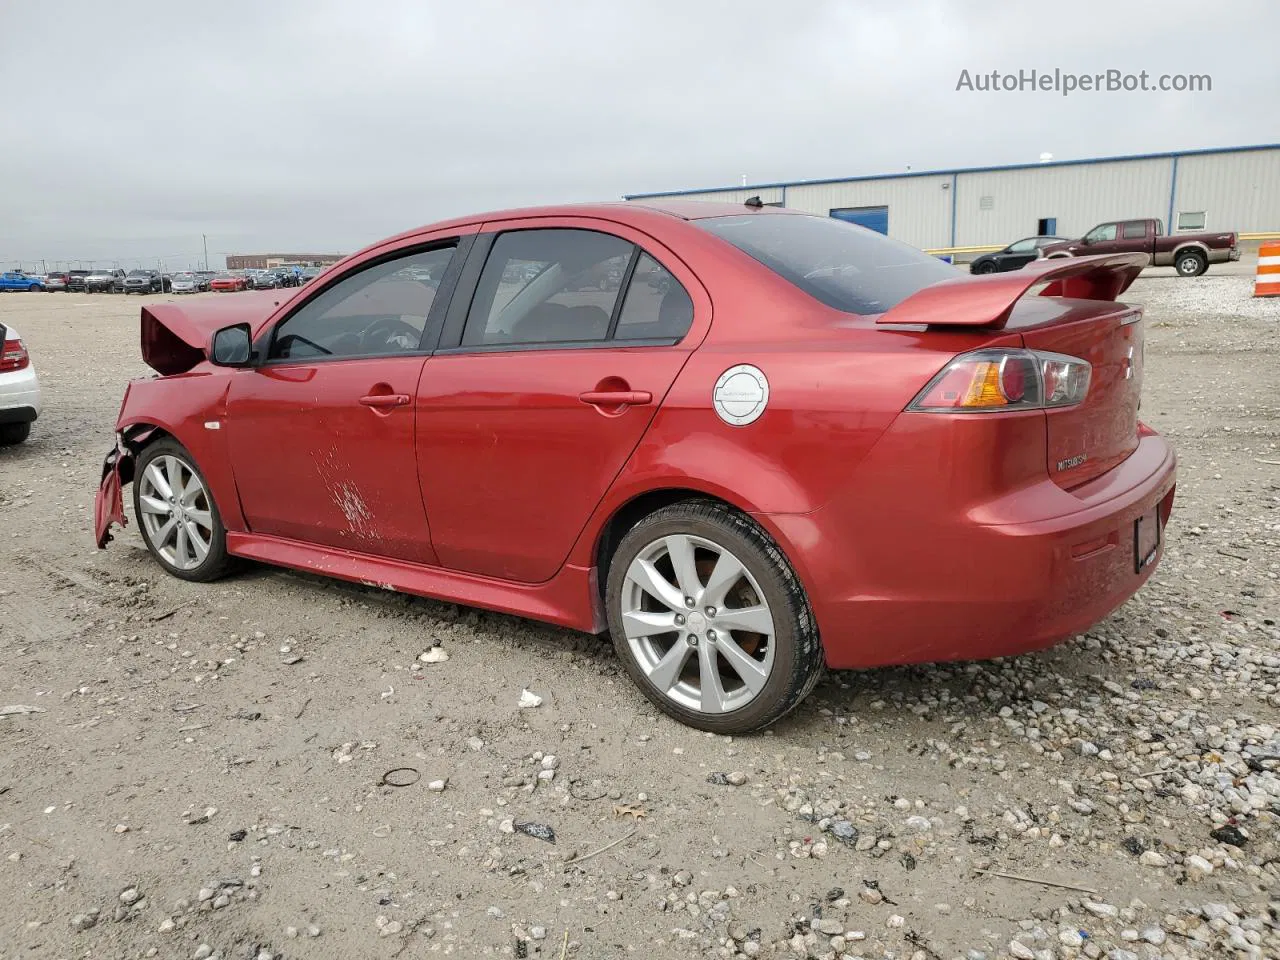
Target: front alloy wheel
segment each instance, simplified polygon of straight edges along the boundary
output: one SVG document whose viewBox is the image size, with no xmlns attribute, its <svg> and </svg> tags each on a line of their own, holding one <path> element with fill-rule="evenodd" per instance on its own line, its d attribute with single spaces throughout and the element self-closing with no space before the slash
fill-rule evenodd
<svg viewBox="0 0 1280 960">
<path fill-rule="evenodd" d="M 229 561 L 225 547 L 225 533 L 214 501 L 205 481 L 187 451 L 173 440 L 165 439 L 145 449 L 135 468 L 134 505 L 143 537 L 150 551 L 170 573 L 184 579 L 202 581 L 214 579 L 226 571 Z"/>
<path fill-rule="evenodd" d="M 772 540 L 750 519 L 717 502 L 689 501 L 663 508 L 638 523 L 622 540 L 611 561 L 606 599 L 613 642 L 626 668 L 644 694 L 663 711 L 692 726 L 722 733 L 748 732 L 768 725 L 797 705 L 816 683 L 823 663 L 811 609 L 795 574 Z"/>
</svg>

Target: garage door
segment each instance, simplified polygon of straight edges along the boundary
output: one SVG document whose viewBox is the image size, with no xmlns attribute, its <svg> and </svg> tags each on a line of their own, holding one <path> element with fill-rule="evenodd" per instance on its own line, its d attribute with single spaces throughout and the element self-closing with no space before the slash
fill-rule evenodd
<svg viewBox="0 0 1280 960">
<path fill-rule="evenodd" d="M 889 209 L 886 205 L 875 207 L 834 208 L 830 210 L 830 216 L 848 222 L 856 224 L 883 234 L 888 234 L 888 215 Z"/>
</svg>

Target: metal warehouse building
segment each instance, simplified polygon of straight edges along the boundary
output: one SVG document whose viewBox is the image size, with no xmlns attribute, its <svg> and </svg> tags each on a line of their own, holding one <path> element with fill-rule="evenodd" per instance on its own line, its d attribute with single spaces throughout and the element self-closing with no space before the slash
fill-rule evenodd
<svg viewBox="0 0 1280 960">
<path fill-rule="evenodd" d="M 767 203 L 832 216 L 861 224 L 926 250 L 1002 245 L 1037 233 L 1076 238 L 1101 221 L 1159 217 L 1169 233 L 1233 230 L 1243 234 L 1280 232 L 1280 143 L 1241 147 L 848 178 L 754 184 L 749 186 L 627 195 L 628 200 L 679 198 L 740 203 L 755 195 Z"/>
</svg>

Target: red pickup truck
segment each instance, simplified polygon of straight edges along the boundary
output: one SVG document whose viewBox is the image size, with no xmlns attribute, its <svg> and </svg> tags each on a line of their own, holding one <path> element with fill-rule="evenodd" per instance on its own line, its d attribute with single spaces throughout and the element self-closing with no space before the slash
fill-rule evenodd
<svg viewBox="0 0 1280 960">
<path fill-rule="evenodd" d="M 1041 257 L 1049 258 L 1135 252 L 1148 254 L 1152 266 L 1174 266 L 1179 276 L 1194 277 L 1204 273 L 1210 264 L 1239 260 L 1236 232 L 1212 233 L 1184 233 L 1173 236 L 1165 236 L 1162 220 L 1157 219 L 1140 219 L 1101 223 L 1080 238 L 1047 245 L 1041 249 Z"/>
</svg>

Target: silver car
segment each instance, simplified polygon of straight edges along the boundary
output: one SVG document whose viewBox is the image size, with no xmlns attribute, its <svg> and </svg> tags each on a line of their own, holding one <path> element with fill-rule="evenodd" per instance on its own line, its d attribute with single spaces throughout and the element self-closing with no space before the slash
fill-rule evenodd
<svg viewBox="0 0 1280 960">
<path fill-rule="evenodd" d="M 200 291 L 200 278 L 191 272 L 181 272 L 173 275 L 171 282 L 171 292 L 175 294 L 192 294 Z"/>
</svg>

